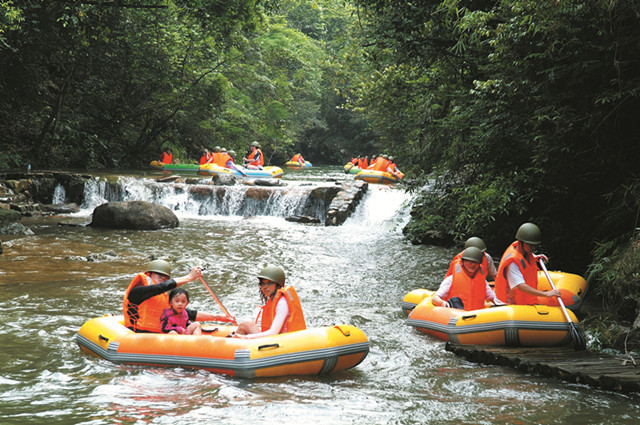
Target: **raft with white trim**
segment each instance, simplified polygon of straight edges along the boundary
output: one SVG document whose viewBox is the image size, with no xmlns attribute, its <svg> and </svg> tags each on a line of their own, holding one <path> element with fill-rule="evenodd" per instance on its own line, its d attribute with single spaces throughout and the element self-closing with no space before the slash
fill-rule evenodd
<svg viewBox="0 0 640 425">
<path fill-rule="evenodd" d="M 150 162 L 150 166 L 153 168 L 165 171 L 176 172 L 183 172 L 194 173 L 198 170 L 199 164 L 187 164 L 189 163 L 181 164 L 174 164 L 176 163 L 166 164 L 155 160 Z"/>
<path fill-rule="evenodd" d="M 297 161 L 287 161 L 285 164 L 286 167 L 295 168 L 308 168 L 312 167 L 312 163 L 306 161 L 302 164 Z"/>
<path fill-rule="evenodd" d="M 326 374 L 352 368 L 362 362 L 369 352 L 369 341 L 362 331 L 352 325 L 335 325 L 253 339 L 225 338 L 236 328 L 231 326 L 219 326 L 211 331 L 199 336 L 170 334 L 135 333 L 124 326 L 123 317 L 106 315 L 87 321 L 79 330 L 76 340 L 80 348 L 85 352 L 118 364 L 146 365 L 151 366 L 195 368 L 228 375 L 248 378 L 291 375 Z"/>
<path fill-rule="evenodd" d="M 279 178 L 283 176 L 283 171 L 280 167 L 274 166 L 268 166 L 263 168 L 262 170 L 258 169 L 251 169 L 236 165 L 241 170 L 245 173 L 247 178 Z M 223 167 L 212 163 L 200 165 L 197 170 L 197 174 L 206 176 L 221 175 L 232 175 L 238 177 L 245 177 L 240 171 Z"/>
<path fill-rule="evenodd" d="M 569 324 L 566 320 L 560 307 L 541 305 L 508 305 L 468 311 L 432 305 L 432 297 L 436 293 L 430 290 L 430 294 L 415 307 L 407 319 L 406 324 L 439 339 L 461 345 L 524 346 L 559 346 L 572 344 L 573 340 Z M 566 310 L 574 324 L 578 325 L 578 320 L 572 311 Z"/>
<path fill-rule="evenodd" d="M 374 170 L 365 169 L 367 170 L 362 170 L 355 175 L 354 179 L 359 180 L 363 180 L 369 183 L 376 184 L 394 184 L 399 182 L 401 180 L 395 175 L 387 172 Z"/>
<path fill-rule="evenodd" d="M 575 274 L 568 273 L 557 271 L 550 271 L 549 274 L 557 289 L 560 290 L 562 299 L 566 307 L 574 312 L 578 311 L 587 292 L 587 283 L 583 277 Z M 425 289 L 417 289 L 408 293 L 404 298 L 402 302 L 402 309 L 405 314 L 409 315 L 413 308 L 432 292 Z M 538 289 L 543 291 L 550 290 L 551 287 L 543 271 L 538 271 Z M 558 306 L 557 298 L 538 297 L 538 304 L 545 305 Z"/>
</svg>

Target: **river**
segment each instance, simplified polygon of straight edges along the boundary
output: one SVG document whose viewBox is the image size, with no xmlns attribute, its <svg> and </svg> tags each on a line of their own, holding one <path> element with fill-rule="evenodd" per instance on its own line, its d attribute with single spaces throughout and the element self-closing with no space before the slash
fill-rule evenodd
<svg viewBox="0 0 640 425">
<path fill-rule="evenodd" d="M 171 206 L 181 220 L 179 228 L 160 231 L 107 230 L 66 224 L 88 221 L 93 207 L 101 202 L 99 192 L 89 192 L 81 213 L 43 220 L 24 220 L 35 233 L 29 236 L 1 236 L 4 252 L 0 257 L 0 286 L 4 294 L 0 300 L 0 424 L 245 424 L 253 422 L 311 424 L 491 424 L 495 423 L 544 424 L 637 424 L 640 413 L 639 398 L 531 375 L 508 368 L 471 363 L 444 350 L 444 344 L 406 326 L 400 307 L 404 294 L 418 287 L 436 288 L 455 252 L 446 248 L 411 245 L 402 239 L 401 228 L 408 219 L 408 195 L 397 189 L 372 185 L 353 215 L 342 226 L 328 227 L 287 222 L 275 207 L 266 215 L 237 215 L 231 210 L 194 203 L 169 191 L 161 201 Z M 239 319 L 251 318 L 259 301 L 256 274 L 267 263 L 281 264 L 287 273 L 287 282 L 297 288 L 309 327 L 340 323 L 353 324 L 365 332 L 371 343 L 369 356 L 354 369 L 326 376 L 298 376 L 264 379 L 241 379 L 195 370 L 117 365 L 82 353 L 75 342 L 77 331 L 86 320 L 107 313 L 119 314 L 124 290 L 135 273 L 143 269 L 151 256 L 166 258 L 174 267 L 174 276 L 186 274 L 193 265 L 203 266 L 203 276 L 229 311 Z M 349 178 L 339 167 L 315 167 L 311 170 L 285 172 L 284 181 L 299 186 Z M 218 306 L 204 287 L 198 281 L 187 284 L 192 308 L 220 313 Z M 146 186 L 154 173 L 141 176 L 129 175 L 124 182 L 129 199 L 148 197 Z M 91 253 L 107 255 L 94 261 L 84 260 Z"/>
</svg>

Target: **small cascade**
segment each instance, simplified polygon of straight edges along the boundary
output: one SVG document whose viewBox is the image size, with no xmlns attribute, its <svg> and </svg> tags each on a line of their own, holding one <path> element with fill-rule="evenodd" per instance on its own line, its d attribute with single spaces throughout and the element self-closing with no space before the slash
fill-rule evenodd
<svg viewBox="0 0 640 425">
<path fill-rule="evenodd" d="M 217 186 L 206 184 L 160 183 L 153 180 L 130 177 L 119 177 L 114 182 L 96 178 L 85 184 L 84 201 L 80 207 L 85 214 L 90 213 L 98 206 L 106 202 L 141 200 L 165 206 L 181 217 L 224 216 L 267 216 L 286 217 L 294 215 L 312 216 L 323 222 L 329 203 L 339 188 L 332 184 L 291 185 L 275 187 L 237 185 L 233 186 Z"/>
<path fill-rule="evenodd" d="M 62 185 L 58 183 L 55 188 L 53 194 L 51 203 L 54 205 L 60 205 L 65 203 L 66 197 L 66 191 L 64 187 Z"/>
</svg>

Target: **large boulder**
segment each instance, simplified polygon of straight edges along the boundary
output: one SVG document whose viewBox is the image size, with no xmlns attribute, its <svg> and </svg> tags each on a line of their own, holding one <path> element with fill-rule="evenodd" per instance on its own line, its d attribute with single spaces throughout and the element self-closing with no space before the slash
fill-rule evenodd
<svg viewBox="0 0 640 425">
<path fill-rule="evenodd" d="M 159 205 L 143 201 L 126 201 L 122 202 L 111 202 L 101 205 L 94 209 L 91 226 L 119 229 L 148 230 L 154 230 L 178 227 L 179 221 L 176 215 L 169 208 Z"/>
</svg>

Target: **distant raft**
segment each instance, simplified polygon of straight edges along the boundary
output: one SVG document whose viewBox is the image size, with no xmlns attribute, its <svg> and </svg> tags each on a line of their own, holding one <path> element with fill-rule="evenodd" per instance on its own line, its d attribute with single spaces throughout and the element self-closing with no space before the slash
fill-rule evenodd
<svg viewBox="0 0 640 425">
<path fill-rule="evenodd" d="M 343 168 L 345 173 L 350 174 L 356 174 L 363 170 L 362 169 L 352 163 L 347 163 Z"/>
<path fill-rule="evenodd" d="M 362 180 L 374 184 L 394 184 L 399 182 L 403 175 L 401 173 L 399 177 L 393 174 L 387 172 L 365 169 L 367 170 L 362 170 L 356 174 L 354 178 L 357 180 Z"/>
<path fill-rule="evenodd" d="M 312 167 L 312 163 L 308 161 L 305 161 L 305 162 L 301 164 L 300 162 L 296 161 L 287 161 L 285 164 L 286 167 L 293 168 L 308 168 Z"/>
<path fill-rule="evenodd" d="M 123 364 L 202 369 L 221 374 L 247 378 L 294 375 L 327 374 L 352 368 L 361 363 L 369 353 L 369 341 L 362 331 L 352 325 L 337 325 L 317 328 L 253 339 L 225 338 L 236 328 L 231 326 L 219 326 L 210 331 L 198 336 L 173 334 L 135 333 L 123 325 L 123 317 L 105 316 L 88 320 L 79 330 L 76 340 L 82 351 L 118 364 Z"/>
<path fill-rule="evenodd" d="M 176 163 L 166 164 L 155 160 L 150 162 L 150 166 L 153 168 L 165 171 L 175 172 L 196 173 L 199 167 L 199 164 L 174 164 Z"/>
<path fill-rule="evenodd" d="M 420 331 L 445 341 L 463 345 L 528 346 L 554 346 L 569 345 L 573 342 L 570 326 L 564 316 L 560 307 L 548 304 L 557 303 L 557 299 L 543 297 L 539 297 L 540 305 L 511 305 L 487 308 L 468 311 L 432 305 L 432 297 L 436 292 L 424 289 L 416 289 L 405 295 L 402 304 L 402 310 L 409 315 L 406 324 Z M 577 310 L 586 292 L 586 281 L 579 276 L 560 272 L 551 272 L 551 277 L 562 294 L 563 301 L 570 304 L 573 309 Z M 539 290 L 551 289 L 548 281 L 539 273 Z M 579 328 L 578 320 L 572 310 L 567 310 L 572 322 Z"/>
<path fill-rule="evenodd" d="M 237 166 L 242 172 L 210 163 L 201 165 L 197 170 L 197 174 L 205 176 L 222 175 L 232 175 L 237 177 L 260 178 L 279 178 L 283 176 L 283 171 L 280 167 L 272 166 L 263 167 L 263 169 L 249 169 L 241 166 Z M 246 174 L 245 177 L 242 173 Z"/>
</svg>

